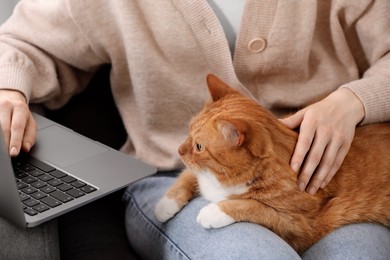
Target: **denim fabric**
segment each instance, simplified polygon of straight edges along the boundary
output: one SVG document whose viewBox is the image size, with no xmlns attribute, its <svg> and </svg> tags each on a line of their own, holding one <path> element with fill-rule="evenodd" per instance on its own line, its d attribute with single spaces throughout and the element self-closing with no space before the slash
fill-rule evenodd
<svg viewBox="0 0 390 260">
<path fill-rule="evenodd" d="M 187 205 L 173 218 L 165 223 L 159 223 L 153 216 L 154 206 L 176 179 L 166 174 L 157 174 L 139 181 L 129 186 L 125 193 L 124 198 L 127 204 L 126 215 L 126 229 L 129 241 L 131 245 L 143 259 L 286 259 L 301 259 L 294 250 L 278 236 L 262 226 L 250 223 L 238 223 L 219 229 L 205 229 L 196 222 L 196 218 L 200 209 L 209 203 L 202 198 L 196 198 Z M 341 228 L 332 233 L 311 248 L 303 255 L 303 259 L 390 259 L 390 231 L 386 228 L 378 225 L 368 224 L 357 224 Z"/>
<path fill-rule="evenodd" d="M 369 260 L 373 259 L 378 260 L 386 260 L 390 259 L 390 230 L 384 226 L 367 223 L 363 223 L 361 224 L 353 224 L 342 227 L 334 231 L 313 246 L 303 254 L 303 259 L 314 260 L 318 259 L 319 260 L 344 260 L 348 259 L 355 260 L 360 259 L 365 260 Z"/>
</svg>

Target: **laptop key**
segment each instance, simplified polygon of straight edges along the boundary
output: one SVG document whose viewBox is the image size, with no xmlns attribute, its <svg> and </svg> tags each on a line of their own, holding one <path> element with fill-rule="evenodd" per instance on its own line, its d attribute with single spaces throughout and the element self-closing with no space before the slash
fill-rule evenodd
<svg viewBox="0 0 390 260">
<path fill-rule="evenodd" d="M 20 190 L 26 194 L 28 194 L 28 195 L 33 193 L 37 191 L 35 188 L 28 186 L 30 187 L 27 187 Z"/>
<path fill-rule="evenodd" d="M 25 163 L 23 164 L 21 164 L 18 168 L 23 171 L 25 172 L 29 172 L 34 170 L 37 169 L 33 166 L 29 164 Z"/>
<path fill-rule="evenodd" d="M 22 181 L 28 184 L 35 182 L 37 179 L 35 177 L 31 176 L 28 176 L 24 178 L 23 177 Z"/>
<path fill-rule="evenodd" d="M 59 179 L 67 176 L 67 174 L 57 169 L 58 170 L 55 170 L 51 172 L 50 171 L 50 175 L 51 175 Z"/>
<path fill-rule="evenodd" d="M 40 204 L 35 206 L 34 205 L 33 209 L 41 213 L 42 212 L 43 212 L 50 209 L 47 205 L 43 204 Z"/>
<path fill-rule="evenodd" d="M 46 186 L 46 183 L 38 180 L 38 181 L 31 183 L 30 185 L 38 189 L 42 188 L 42 187 Z"/>
<path fill-rule="evenodd" d="M 38 200 L 39 200 L 47 196 L 44 192 L 40 191 L 38 191 L 30 195 L 32 196 L 32 197 Z"/>
<path fill-rule="evenodd" d="M 69 194 L 66 194 L 57 190 L 57 191 L 52 192 L 50 195 L 64 203 L 68 202 L 69 201 L 73 200 L 73 197 L 68 195 Z"/>
<path fill-rule="evenodd" d="M 66 193 L 76 198 L 80 197 L 85 195 L 85 193 L 77 189 L 73 188 L 70 190 L 66 191 Z"/>
<path fill-rule="evenodd" d="M 17 184 L 17 188 L 20 190 L 26 187 L 28 187 L 28 185 L 20 181 L 18 181 Z"/>
<path fill-rule="evenodd" d="M 39 179 L 46 182 L 47 181 L 53 179 L 53 177 L 52 176 L 48 174 L 44 174 L 44 175 L 38 177 L 38 179 Z"/>
<path fill-rule="evenodd" d="M 16 178 L 20 179 L 30 176 L 26 173 L 21 171 L 15 174 Z"/>
<path fill-rule="evenodd" d="M 56 178 L 52 179 L 46 182 L 49 184 L 53 186 L 57 186 L 62 184 L 63 182 L 58 179 L 54 179 Z"/>
<path fill-rule="evenodd" d="M 28 173 L 32 176 L 37 177 L 43 175 L 44 173 L 42 170 L 36 169 Z"/>
<path fill-rule="evenodd" d="M 25 210 L 24 208 L 24 212 L 31 216 L 33 216 L 39 214 L 34 210 L 29 208 L 26 208 Z"/>
<path fill-rule="evenodd" d="M 22 202 L 24 203 L 24 204 L 29 207 L 32 207 L 40 203 L 36 200 L 31 198 Z"/>
<path fill-rule="evenodd" d="M 86 185 L 85 183 L 79 180 L 77 180 L 75 181 L 70 184 L 74 187 L 78 188 L 82 187 Z"/>
<path fill-rule="evenodd" d="M 46 186 L 40 189 L 42 191 L 47 194 L 48 194 L 55 191 L 56 189 L 53 187 L 49 185 L 47 186 Z"/>
<path fill-rule="evenodd" d="M 25 200 L 29 199 L 30 197 L 27 195 L 23 193 L 19 192 L 20 198 L 22 202 Z"/>
<path fill-rule="evenodd" d="M 62 191 L 66 191 L 72 189 L 72 186 L 68 185 L 70 184 L 62 183 L 61 185 L 57 186 L 57 190 L 58 189 Z"/>
<path fill-rule="evenodd" d="M 13 157 L 15 158 L 11 158 L 12 163 L 13 167 L 19 169 L 21 165 L 23 165 L 25 162 L 21 160 L 18 160 L 19 157 Z"/>
<path fill-rule="evenodd" d="M 53 198 L 48 196 L 49 197 L 46 197 L 42 199 L 41 198 L 41 202 L 42 202 L 49 206 L 50 207 L 56 207 L 62 204 L 62 203 L 57 200 Z"/>
<path fill-rule="evenodd" d="M 68 176 L 61 178 L 61 180 L 67 183 L 71 183 L 77 180 L 77 179 L 73 177 L 68 175 Z"/>
<path fill-rule="evenodd" d="M 87 185 L 79 189 L 85 192 L 86 193 L 90 193 L 97 190 L 96 189 L 96 188 L 93 187 L 89 185 Z"/>
<path fill-rule="evenodd" d="M 38 168 L 45 172 L 50 172 L 55 170 L 55 168 L 41 161 L 35 159 L 35 158 L 30 157 L 27 159 L 28 163 L 29 163 L 37 168 Z"/>
</svg>

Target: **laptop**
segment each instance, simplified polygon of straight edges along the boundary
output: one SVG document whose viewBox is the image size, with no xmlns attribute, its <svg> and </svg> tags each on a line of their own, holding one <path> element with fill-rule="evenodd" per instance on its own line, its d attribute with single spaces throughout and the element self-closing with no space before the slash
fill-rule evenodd
<svg viewBox="0 0 390 260">
<path fill-rule="evenodd" d="M 46 118 L 34 113 L 38 129 L 36 142 L 30 152 L 11 159 L 5 147 L 4 139 L 0 135 L 0 216 L 22 227 L 34 227 L 45 222 L 123 188 L 133 182 L 156 172 L 156 168 L 100 143 L 92 140 Z"/>
</svg>

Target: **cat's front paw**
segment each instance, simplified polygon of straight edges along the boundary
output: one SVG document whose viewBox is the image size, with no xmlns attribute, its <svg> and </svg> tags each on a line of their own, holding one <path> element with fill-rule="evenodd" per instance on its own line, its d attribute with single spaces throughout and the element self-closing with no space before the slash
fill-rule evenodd
<svg viewBox="0 0 390 260">
<path fill-rule="evenodd" d="M 180 211 L 180 208 L 177 202 L 173 199 L 171 199 L 166 196 L 165 196 L 156 204 L 154 214 L 156 219 L 161 222 L 165 222 L 171 218 L 178 212 Z"/>
<path fill-rule="evenodd" d="M 205 228 L 218 228 L 226 226 L 231 224 L 235 222 L 234 219 L 222 211 L 217 204 L 213 203 L 210 204 L 202 208 L 199 213 L 197 218 L 197 222 L 203 226 Z"/>
</svg>

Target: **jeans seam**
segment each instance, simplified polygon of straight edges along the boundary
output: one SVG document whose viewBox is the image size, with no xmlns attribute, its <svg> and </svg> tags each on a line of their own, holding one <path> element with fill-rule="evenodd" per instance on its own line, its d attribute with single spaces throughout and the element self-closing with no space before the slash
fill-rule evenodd
<svg viewBox="0 0 390 260">
<path fill-rule="evenodd" d="M 169 243 L 176 252 L 187 259 L 192 259 L 186 255 L 182 250 L 180 250 L 176 243 L 173 242 L 166 234 L 162 229 L 155 225 L 153 221 L 145 215 L 143 211 L 142 211 L 133 195 L 128 191 L 126 191 L 124 197 L 126 197 L 126 199 L 130 199 L 127 206 L 135 207 L 137 210 L 137 214 L 139 214 L 144 220 L 147 226 L 151 227 L 159 231 L 159 235 Z M 130 200 L 132 200 L 134 205 L 130 205 Z"/>
</svg>

